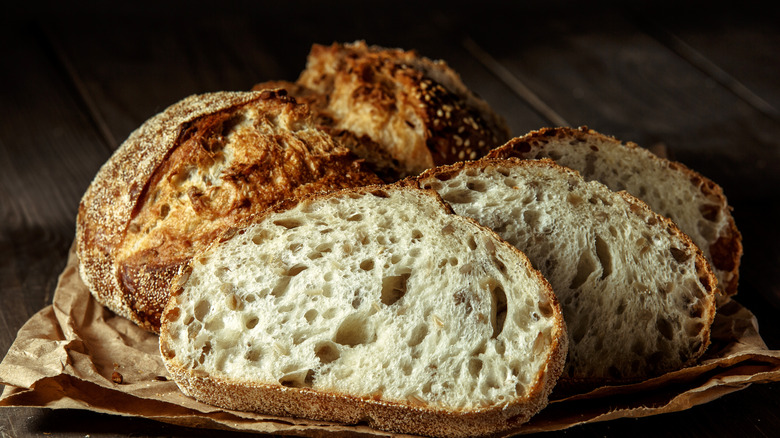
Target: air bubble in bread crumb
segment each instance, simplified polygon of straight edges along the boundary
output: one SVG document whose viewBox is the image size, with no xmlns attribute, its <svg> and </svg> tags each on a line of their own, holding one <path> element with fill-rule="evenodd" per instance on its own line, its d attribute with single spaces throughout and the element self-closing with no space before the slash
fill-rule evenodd
<svg viewBox="0 0 780 438">
<path fill-rule="evenodd" d="M 424 323 L 420 323 L 412 330 L 408 340 L 407 339 L 407 344 L 410 348 L 418 345 L 422 343 L 425 338 L 428 334 L 428 325 Z"/>
<path fill-rule="evenodd" d="M 471 358 L 468 363 L 468 369 L 469 373 L 473 378 L 477 379 L 479 376 L 483 366 L 482 360 L 475 358 Z"/>
<path fill-rule="evenodd" d="M 487 190 L 487 185 L 485 181 L 478 179 L 472 179 L 474 180 L 469 180 L 466 185 L 469 190 L 479 192 L 486 192 Z"/>
<path fill-rule="evenodd" d="M 316 309 L 310 309 L 305 312 L 304 317 L 308 323 L 312 323 L 319 313 Z"/>
<path fill-rule="evenodd" d="M 339 344 L 354 347 L 358 345 L 371 343 L 374 342 L 376 336 L 363 315 L 353 313 L 346 317 L 339 326 L 333 339 L 333 341 Z"/>
<path fill-rule="evenodd" d="M 250 330 L 254 328 L 259 322 L 259 318 L 257 317 L 250 317 L 244 324 L 246 328 Z"/>
<path fill-rule="evenodd" d="M 381 297 L 380 299 L 382 303 L 388 306 L 392 305 L 399 301 L 406 293 L 408 280 L 411 275 L 411 272 L 395 276 L 385 276 L 382 281 Z"/>
<path fill-rule="evenodd" d="M 259 362 L 262 356 L 262 349 L 259 347 L 253 347 L 249 349 L 248 349 L 244 356 L 247 361 L 256 363 Z"/>
<path fill-rule="evenodd" d="M 338 347 L 333 343 L 329 341 L 319 342 L 315 347 L 315 355 L 319 360 L 323 364 L 329 364 L 340 358 L 340 353 Z"/>
<path fill-rule="evenodd" d="M 211 307 L 211 303 L 206 300 L 201 300 L 194 306 L 194 317 L 199 321 L 203 321 L 206 315 L 209 311 Z"/>
<path fill-rule="evenodd" d="M 177 322 L 181 315 L 181 309 L 178 307 L 173 307 L 167 314 L 167 320 L 170 322 Z"/>
<path fill-rule="evenodd" d="M 299 227 L 303 224 L 302 220 L 294 218 L 285 218 L 281 219 L 273 220 L 273 224 L 287 229 L 293 229 Z"/>
</svg>

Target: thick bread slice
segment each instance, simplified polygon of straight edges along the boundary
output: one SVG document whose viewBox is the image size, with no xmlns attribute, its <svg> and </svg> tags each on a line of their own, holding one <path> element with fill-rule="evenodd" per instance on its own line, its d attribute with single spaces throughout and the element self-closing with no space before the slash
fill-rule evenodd
<svg viewBox="0 0 780 438">
<path fill-rule="evenodd" d="M 100 170 L 81 201 L 77 223 L 77 240 L 81 276 L 97 300 L 119 314 L 152 331 L 159 331 L 159 319 L 168 297 L 171 278 L 192 254 L 208 245 L 228 228 L 244 223 L 248 217 L 289 196 L 380 182 L 376 175 L 364 168 L 347 149 L 313 126 L 308 109 L 283 93 L 267 90 L 262 92 L 216 93 L 189 97 L 149 120 L 133 133 Z"/>
<path fill-rule="evenodd" d="M 652 212 L 643 202 L 623 192 L 617 194 L 598 182 L 587 182 L 575 171 L 557 165 L 549 160 L 482 160 L 428 170 L 419 179 L 423 187 L 436 189 L 457 213 L 477 220 L 526 253 L 534 265 L 548 278 L 562 306 L 570 337 L 568 360 L 561 382 L 573 386 L 591 386 L 596 384 L 637 380 L 661 374 L 691 364 L 702 355 L 709 343 L 710 327 L 716 311 L 714 300 L 715 278 L 700 251 L 671 221 Z"/>
<path fill-rule="evenodd" d="M 562 368 L 567 344 L 561 310 L 548 284 L 522 253 L 473 221 L 453 214 L 434 191 L 421 190 L 413 181 L 391 185 L 348 190 L 306 199 L 287 210 L 272 212 L 208 251 L 194 257 L 163 317 L 160 346 L 167 369 L 184 392 L 200 400 L 225 408 L 349 423 L 365 422 L 378 429 L 441 436 L 471 436 L 491 433 L 523 421 L 542 408 Z"/>
<path fill-rule="evenodd" d="M 319 114 L 323 123 L 336 131 L 349 131 L 368 145 L 364 150 L 381 149 L 383 153 L 360 156 L 377 165 L 379 173 L 386 175 L 391 179 L 416 174 L 432 166 L 481 157 L 490 150 L 509 139 L 509 132 L 505 121 L 492 110 L 487 103 L 473 94 L 463 83 L 458 74 L 442 61 L 433 61 L 414 52 L 368 45 L 362 41 L 349 44 L 314 45 L 309 55 L 306 68 L 290 91 L 294 95 L 308 100 Z M 393 160 L 370 161 L 376 157 L 382 158 L 384 152 Z"/>
<path fill-rule="evenodd" d="M 654 211 L 672 219 L 699 247 L 711 264 L 719 282 L 719 290 L 727 296 L 737 294 L 740 258 L 742 254 L 741 235 L 737 229 L 724 193 L 717 184 L 682 164 L 659 157 L 633 143 L 626 143 L 582 127 L 578 129 L 565 128 L 543 129 L 512 140 L 488 155 L 494 158 L 552 158 L 559 164 L 578 170 L 587 180 L 596 180 L 616 191 L 625 190 L 647 203 Z"/>
</svg>

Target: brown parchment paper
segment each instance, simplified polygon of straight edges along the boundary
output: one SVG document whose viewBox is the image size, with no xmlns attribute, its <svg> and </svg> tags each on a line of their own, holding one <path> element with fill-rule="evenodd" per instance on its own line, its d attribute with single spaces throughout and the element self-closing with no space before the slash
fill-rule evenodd
<svg viewBox="0 0 780 438">
<path fill-rule="evenodd" d="M 104 308 L 94 300 L 78 276 L 78 263 L 73 249 L 55 291 L 53 303 L 32 317 L 20 330 L 15 341 L 0 365 L 0 383 L 6 385 L 0 400 L 0 406 L 16 406 L 83 409 L 112 414 L 141 417 L 184 426 L 307 436 L 401 436 L 374 430 L 363 425 L 349 426 L 332 423 L 224 410 L 200 403 L 183 395 L 169 378 L 158 350 L 158 338 Z M 640 417 L 688 409 L 759 382 L 780 381 L 780 351 L 768 350 L 760 336 L 754 316 L 734 300 L 720 308 L 713 326 L 713 343 L 698 365 L 637 384 L 598 389 L 585 394 L 570 395 L 565 398 L 553 393 L 551 404 L 527 423 L 505 434 L 507 435 L 564 429 L 579 424 L 610 420 L 623 417 Z"/>
</svg>

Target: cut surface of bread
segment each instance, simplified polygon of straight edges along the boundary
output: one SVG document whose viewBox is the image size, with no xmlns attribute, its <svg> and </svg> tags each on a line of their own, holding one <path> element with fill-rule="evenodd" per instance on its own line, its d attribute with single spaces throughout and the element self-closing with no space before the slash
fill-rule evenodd
<svg viewBox="0 0 780 438">
<path fill-rule="evenodd" d="M 183 391 L 199 400 L 226 408 L 349 423 L 364 422 L 379 429 L 439 436 L 471 436 L 494 432 L 525 420 L 546 404 L 547 397 L 562 368 L 566 349 L 566 332 L 558 303 L 547 282 L 521 252 L 471 220 L 453 214 L 435 193 L 408 183 L 349 190 L 307 198 L 288 209 L 273 212 L 193 259 L 164 315 L 159 345 L 167 368 Z"/>
<path fill-rule="evenodd" d="M 493 229 L 503 238 L 524 252 L 550 282 L 562 306 L 570 338 L 568 358 L 561 384 L 580 387 L 645 379 L 691 364 L 704 352 L 709 343 L 710 327 L 715 314 L 714 294 L 715 278 L 700 251 L 671 221 L 652 212 L 644 203 L 626 193 L 616 193 L 597 182 L 586 182 L 578 173 L 547 160 L 482 160 L 429 170 L 419 177 L 421 186 L 437 190 L 456 212 Z"/>
<path fill-rule="evenodd" d="M 288 197 L 380 182 L 355 156 L 325 133 L 315 128 L 307 107 L 297 103 L 282 91 L 267 90 L 260 92 L 229 93 L 223 92 L 189 97 L 163 111 L 136 130 L 99 171 L 81 201 L 77 223 L 77 240 L 81 276 L 100 303 L 151 331 L 159 331 L 159 319 L 168 297 L 170 280 L 193 253 L 208 245 L 228 228 L 242 223 L 249 217 Z"/>
<path fill-rule="evenodd" d="M 505 121 L 491 110 L 488 104 L 473 94 L 463 83 L 458 74 L 442 61 L 433 61 L 414 52 L 368 45 L 363 41 L 348 44 L 314 45 L 309 55 L 306 67 L 290 90 L 293 95 L 307 100 L 319 115 L 319 120 L 336 133 L 347 131 L 356 137 L 366 160 L 376 165 L 376 170 L 390 179 L 416 174 L 432 166 L 481 157 L 490 150 L 508 140 L 509 134 Z"/>
<path fill-rule="evenodd" d="M 647 203 L 654 211 L 669 218 L 698 245 L 713 268 L 719 283 L 719 290 L 728 297 L 737 293 L 740 261 L 742 253 L 741 237 L 722 189 L 712 181 L 683 165 L 657 156 L 633 143 L 624 143 L 616 139 L 583 127 L 578 129 L 564 128 L 549 128 L 536 131 L 512 140 L 488 155 L 494 158 L 517 157 L 527 159 L 550 158 L 562 165 L 577 170 L 588 180 L 596 180 L 616 191 L 625 190 Z"/>
</svg>

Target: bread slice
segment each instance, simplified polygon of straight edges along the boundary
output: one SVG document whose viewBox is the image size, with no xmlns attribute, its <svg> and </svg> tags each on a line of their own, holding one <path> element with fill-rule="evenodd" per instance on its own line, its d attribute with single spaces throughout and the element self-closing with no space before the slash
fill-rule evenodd
<svg viewBox="0 0 780 438">
<path fill-rule="evenodd" d="M 546 280 L 530 265 L 527 258 L 488 229 L 452 213 L 435 192 L 423 190 L 411 183 L 348 190 L 312 197 L 269 214 L 208 251 L 194 257 L 164 315 L 159 345 L 167 368 L 183 392 L 202 401 L 226 408 L 347 423 L 365 423 L 383 430 L 439 436 L 476 436 L 504 429 L 511 423 L 524 421 L 546 404 L 548 395 L 562 369 L 566 348 L 565 328 L 558 303 Z"/>
<path fill-rule="evenodd" d="M 343 146 L 315 127 L 307 107 L 298 103 L 282 91 L 266 90 L 261 92 L 215 93 L 189 97 L 153 117 L 132 134 L 99 171 L 81 201 L 77 222 L 77 240 L 81 276 L 99 302 L 148 330 L 159 331 L 159 319 L 168 297 L 170 280 L 195 252 L 209 245 L 228 228 L 244 223 L 249 217 L 290 196 L 382 182 Z"/>
<path fill-rule="evenodd" d="M 509 132 L 505 121 L 464 85 L 458 74 L 442 61 L 433 61 L 414 52 L 368 45 L 362 41 L 349 44 L 314 45 L 309 55 L 306 67 L 290 91 L 295 96 L 307 100 L 321 117 L 321 121 L 336 133 L 348 131 L 361 141 L 353 143 L 362 146 L 363 158 L 377 166 L 376 171 L 390 179 L 416 174 L 432 166 L 481 157 L 490 150 L 508 140 Z"/>
<path fill-rule="evenodd" d="M 533 265 L 548 278 L 562 306 L 570 338 L 568 360 L 560 383 L 572 388 L 639 380 L 654 376 L 692 364 L 702 355 L 709 343 L 710 327 L 716 311 L 714 300 L 715 278 L 700 251 L 670 220 L 654 213 L 641 201 L 628 194 L 614 192 L 598 182 L 587 182 L 575 171 L 557 165 L 549 160 L 507 160 L 484 159 L 430 170 L 419 176 L 420 183 L 439 192 L 458 214 L 470 217 L 493 229 L 503 238 L 527 254 Z"/>
<path fill-rule="evenodd" d="M 512 140 L 488 155 L 494 158 L 551 158 L 561 165 L 578 170 L 587 180 L 596 180 L 616 191 L 625 190 L 644 201 L 655 211 L 669 218 L 698 245 L 711 265 L 718 279 L 720 292 L 729 297 L 737 293 L 740 261 L 742 253 L 741 236 L 731 215 L 731 209 L 721 188 L 717 184 L 682 164 L 659 157 L 633 143 L 626 143 L 583 127 L 578 129 L 565 128 L 543 129 Z"/>
</svg>

